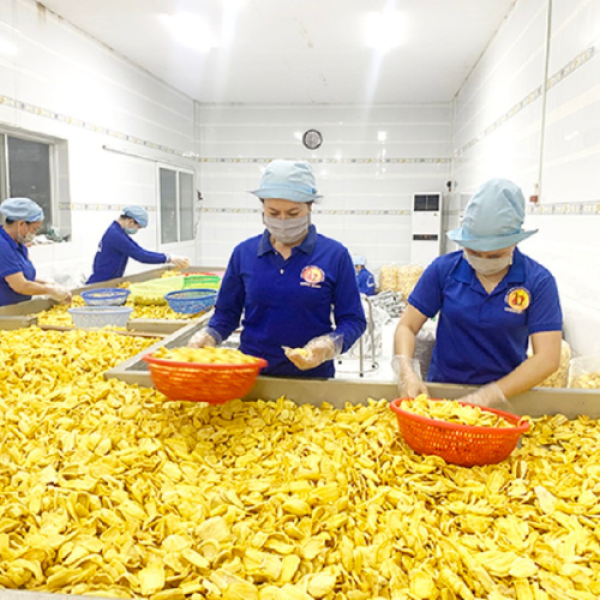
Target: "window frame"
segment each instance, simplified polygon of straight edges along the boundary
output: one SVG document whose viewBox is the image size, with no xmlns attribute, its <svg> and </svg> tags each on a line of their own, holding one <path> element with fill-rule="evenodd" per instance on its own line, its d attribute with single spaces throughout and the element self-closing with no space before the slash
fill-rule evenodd
<svg viewBox="0 0 600 600">
<path fill-rule="evenodd" d="M 194 243 L 195 237 L 195 224 L 196 226 L 194 195 L 195 185 L 195 170 L 175 166 L 162 163 L 158 163 L 156 171 L 157 191 L 157 236 L 160 247 L 178 244 Z M 162 238 L 163 230 L 162 207 L 161 170 L 169 171 L 175 174 L 176 226 L 177 239 L 173 241 L 167 241 L 163 242 Z M 193 224 L 192 229 L 192 237 L 188 240 L 181 240 L 181 204 L 180 175 L 181 173 L 191 176 L 191 200 Z"/>
</svg>

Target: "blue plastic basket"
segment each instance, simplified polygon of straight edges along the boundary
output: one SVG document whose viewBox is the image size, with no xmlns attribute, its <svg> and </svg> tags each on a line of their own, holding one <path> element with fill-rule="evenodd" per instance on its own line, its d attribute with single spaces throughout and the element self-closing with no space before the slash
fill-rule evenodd
<svg viewBox="0 0 600 600">
<path fill-rule="evenodd" d="M 120 306 L 126 303 L 131 290 L 118 288 L 99 288 L 97 289 L 90 290 L 80 293 L 87 306 Z"/>
<path fill-rule="evenodd" d="M 195 289 L 188 289 L 170 292 L 165 295 L 170 308 L 175 312 L 186 314 L 198 313 L 208 309 L 216 304 L 217 292 L 212 289 L 199 288 Z"/>
<path fill-rule="evenodd" d="M 88 307 L 79 307 L 68 309 L 68 311 L 71 315 L 74 325 L 79 328 L 101 328 L 107 326 L 125 327 L 134 308 L 126 307 L 114 307 L 110 306 L 98 307 Z"/>
</svg>

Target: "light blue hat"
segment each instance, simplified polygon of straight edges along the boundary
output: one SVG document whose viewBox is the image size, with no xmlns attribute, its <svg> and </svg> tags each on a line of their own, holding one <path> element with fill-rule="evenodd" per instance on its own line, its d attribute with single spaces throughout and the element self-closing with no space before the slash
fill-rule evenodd
<svg viewBox="0 0 600 600">
<path fill-rule="evenodd" d="M 356 266 L 366 266 L 366 259 L 364 256 L 356 255 L 352 255 L 353 263 Z"/>
<path fill-rule="evenodd" d="M 306 203 L 316 201 L 323 197 L 317 193 L 315 176 L 311 165 L 305 161 L 280 160 L 271 161 L 262 176 L 259 189 L 249 192 L 261 199 L 270 199 L 274 198 L 287 200 L 295 202 Z"/>
<path fill-rule="evenodd" d="M 478 251 L 494 251 L 512 246 L 536 233 L 538 229 L 526 231 L 522 229 L 525 213 L 525 201 L 521 189 L 511 181 L 504 179 L 492 179 L 483 184 L 475 193 L 468 202 L 460 227 L 447 232 L 448 237 L 462 247 Z"/>
<path fill-rule="evenodd" d="M 44 220 L 44 213 L 42 208 L 35 202 L 28 198 L 9 198 L 0 203 L 0 211 L 4 217 L 13 221 L 40 222 Z"/>
<path fill-rule="evenodd" d="M 122 214 L 135 220 L 138 225 L 143 228 L 147 227 L 148 223 L 148 212 L 142 206 L 130 205 L 132 206 L 127 206 L 122 210 Z"/>
</svg>

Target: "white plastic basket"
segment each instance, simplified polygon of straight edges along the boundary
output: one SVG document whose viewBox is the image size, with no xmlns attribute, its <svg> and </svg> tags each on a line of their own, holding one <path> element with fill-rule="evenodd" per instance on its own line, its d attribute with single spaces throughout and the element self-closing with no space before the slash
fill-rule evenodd
<svg viewBox="0 0 600 600">
<path fill-rule="evenodd" d="M 101 328 L 107 326 L 125 327 L 134 308 L 124 306 L 118 307 L 108 306 L 110 307 L 87 307 L 79 307 L 68 309 L 68 311 L 71 315 L 74 325 L 79 328 Z"/>
</svg>

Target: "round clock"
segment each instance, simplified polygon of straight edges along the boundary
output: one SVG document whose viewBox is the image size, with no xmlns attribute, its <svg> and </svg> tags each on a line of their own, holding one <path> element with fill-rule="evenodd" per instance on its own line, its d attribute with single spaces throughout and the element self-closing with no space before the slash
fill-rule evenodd
<svg viewBox="0 0 600 600">
<path fill-rule="evenodd" d="M 310 150 L 316 150 L 321 146 L 323 142 L 323 138 L 320 132 L 314 129 L 308 129 L 304 134 L 302 140 L 305 147 Z"/>
</svg>

